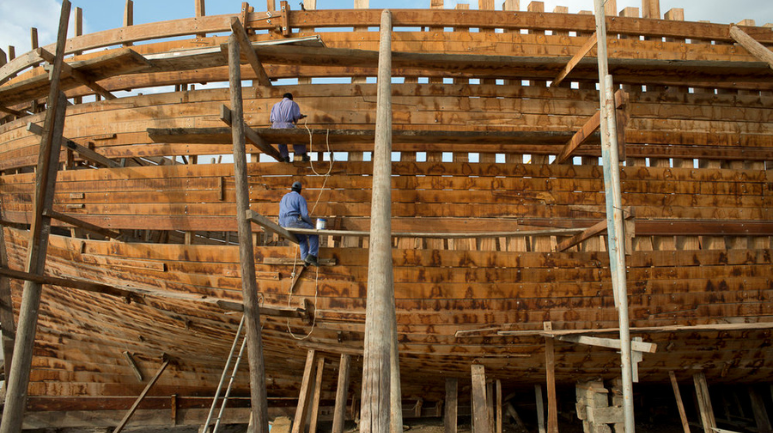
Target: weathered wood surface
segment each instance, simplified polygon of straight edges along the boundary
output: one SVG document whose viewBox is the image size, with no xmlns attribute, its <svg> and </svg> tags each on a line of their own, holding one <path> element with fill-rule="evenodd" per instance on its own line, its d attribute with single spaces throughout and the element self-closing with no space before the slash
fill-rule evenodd
<svg viewBox="0 0 773 433">
<path fill-rule="evenodd" d="M 444 397 L 446 378 L 469 378 L 471 364 L 483 366 L 505 383 L 533 384 L 545 381 L 542 323 L 550 320 L 556 330 L 614 329 L 618 326 L 603 239 L 593 236 L 564 252 L 551 251 L 566 235 L 534 235 L 535 230 L 586 229 L 605 217 L 598 140 L 594 135 L 563 164 L 547 164 L 596 112 L 599 101 L 586 64 L 596 55 L 593 48 L 558 87 L 545 87 L 593 34 L 593 17 L 535 12 L 393 10 L 395 27 L 436 26 L 453 19 L 455 32 L 394 32 L 395 76 L 406 76 L 405 84 L 392 84 L 394 147 L 401 160 L 392 162 L 391 197 L 394 232 L 510 232 L 495 239 L 392 239 L 396 315 L 403 394 L 425 412 Z M 175 84 L 177 91 L 69 106 L 64 134 L 83 152 L 63 152 L 53 210 L 106 230 L 131 234 L 136 243 L 84 239 L 80 228 L 58 225 L 51 240 L 41 311 L 29 391 L 35 411 L 50 411 L 29 421 L 32 427 L 65 426 L 74 417 L 119 419 L 143 387 L 122 355 L 129 350 L 143 374 L 151 375 L 162 352 L 183 360 L 160 379 L 136 414 L 144 423 L 168 422 L 172 393 L 181 423 L 195 419 L 199 404 L 187 401 L 193 395 L 212 396 L 238 322 L 221 307 L 240 307 L 242 273 L 236 244 L 234 167 L 230 164 L 200 164 L 232 150 L 219 112 L 230 96 L 226 89 L 187 90 L 189 84 L 228 80 L 219 36 L 161 41 L 162 37 L 227 32 L 234 15 L 207 17 L 202 12 L 196 18 L 132 26 L 70 39 L 67 52 L 147 41 L 127 49 L 98 50 L 66 59 L 81 80 L 63 78 L 70 98 L 99 92 L 81 84 L 98 82 L 105 92 Z M 630 96 L 625 132 L 628 162 L 620 169 L 624 205 L 633 208 L 635 233 L 628 272 L 631 325 L 660 349 L 638 365 L 642 382 L 668 382 L 670 371 L 702 369 L 712 383 L 762 381 L 773 375 L 773 355 L 768 343 L 773 290 L 771 281 L 773 102 L 768 66 L 733 45 L 726 25 L 617 17 L 609 22 L 611 62 Z M 359 83 L 243 87 L 245 123 L 268 143 L 310 144 L 304 122 L 294 131 L 268 130 L 270 107 L 290 90 L 308 118 L 314 152 L 346 152 L 327 177 L 315 176 L 308 164 L 248 163 L 250 209 L 275 221 L 279 200 L 294 180 L 302 180 L 315 216 L 329 218 L 320 258 L 334 264 L 302 273 L 293 270 L 294 250 L 254 228 L 255 275 L 260 293 L 262 334 L 266 359 L 266 389 L 276 407 L 292 414 L 300 394 L 307 348 L 329 358 L 351 353 L 351 372 L 362 371 L 368 243 L 341 230 L 368 230 L 373 169 L 365 154 L 373 151 L 376 84 Z M 25 226 L 31 222 L 37 138 L 24 127 L 45 117 L 29 103 L 47 89 L 47 75 L 34 52 L 0 66 L 0 82 L 18 73 L 0 88 L 0 105 L 7 112 L 36 111 L 22 119 L 0 118 L 0 190 L 9 268 L 21 270 L 27 250 Z M 279 35 L 248 35 L 268 79 L 373 76 L 377 32 L 320 32 L 324 46 L 261 46 Z M 616 376 L 617 358 L 613 351 L 554 341 L 555 381 L 572 384 L 578 372 L 605 378 Z M 379 10 L 274 12 L 271 19 L 310 35 L 316 28 L 377 26 Z M 120 297 L 71 289 L 55 277 L 92 281 L 130 293 L 153 293 L 127 304 Z M 247 34 L 271 29 L 265 12 L 240 14 Z M 765 46 L 773 43 L 770 29 L 742 26 L 743 31 Z M 319 400 L 332 403 L 336 375 L 324 375 Z M 235 395 L 249 396 L 248 374 L 237 373 Z M 257 79 L 254 59 L 240 68 L 244 80 Z M 11 280 L 13 307 L 18 312 L 21 283 Z M 326 172 L 329 162 L 314 162 L 316 172 Z M 351 389 L 362 388 L 355 372 Z M 183 245 L 183 231 L 194 244 Z"/>
</svg>

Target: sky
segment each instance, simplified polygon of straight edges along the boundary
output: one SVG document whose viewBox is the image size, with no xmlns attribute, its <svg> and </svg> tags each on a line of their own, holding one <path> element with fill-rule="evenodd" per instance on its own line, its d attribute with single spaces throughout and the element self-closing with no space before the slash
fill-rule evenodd
<svg viewBox="0 0 773 433">
<path fill-rule="evenodd" d="M 17 56 L 30 50 L 30 27 L 37 27 L 41 47 L 54 42 L 62 2 L 55 0 L 0 0 L 0 49 L 8 53 L 8 45 L 14 46 Z M 748 18 L 755 19 L 757 26 L 773 22 L 773 0 L 737 0 L 733 2 L 722 0 L 661 0 L 661 14 L 672 8 L 683 8 L 688 21 L 708 20 L 715 23 L 729 24 Z M 83 8 L 84 33 L 90 33 L 122 26 L 125 0 L 71 0 L 73 7 Z M 134 0 L 134 25 L 138 24 L 184 18 L 194 16 L 194 0 Z M 207 0 L 205 7 L 207 15 L 238 13 L 241 8 L 241 0 Z M 429 0 L 370 0 L 370 8 L 429 8 Z M 582 10 L 593 10 L 593 0 L 545 0 L 545 11 L 552 11 L 555 6 L 568 6 L 570 14 Z M 317 9 L 347 9 L 353 7 L 354 0 L 317 0 Z M 477 9 L 477 0 L 445 0 L 445 8 L 453 9 L 457 3 L 469 3 L 471 9 Z M 641 7 L 641 0 L 617 0 L 618 10 L 628 7 Z M 256 11 L 265 10 L 265 1 L 251 1 Z M 299 9 L 299 0 L 290 0 L 290 8 Z M 525 10 L 530 0 L 521 0 L 520 10 Z M 500 10 L 503 0 L 494 0 Z"/>
</svg>

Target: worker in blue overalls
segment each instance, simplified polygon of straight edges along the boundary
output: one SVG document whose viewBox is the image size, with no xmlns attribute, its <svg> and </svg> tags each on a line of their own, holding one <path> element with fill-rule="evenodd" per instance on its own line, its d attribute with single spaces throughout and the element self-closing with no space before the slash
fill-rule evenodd
<svg viewBox="0 0 773 433">
<path fill-rule="evenodd" d="M 280 200 L 279 223 L 282 227 L 291 228 L 302 228 L 313 229 L 314 227 L 309 216 L 306 201 L 301 195 L 302 183 L 297 181 L 292 184 L 292 191 L 287 194 Z M 318 266 L 319 236 L 315 235 L 295 234 L 299 241 L 301 256 L 304 261 L 305 265 L 311 265 Z"/>
</svg>

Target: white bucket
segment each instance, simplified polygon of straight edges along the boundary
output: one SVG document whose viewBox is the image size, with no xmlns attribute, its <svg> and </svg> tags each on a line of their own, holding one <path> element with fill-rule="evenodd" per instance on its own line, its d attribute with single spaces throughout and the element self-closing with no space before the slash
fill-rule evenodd
<svg viewBox="0 0 773 433">
<path fill-rule="evenodd" d="M 324 230 L 326 227 L 326 220 L 321 218 L 318 218 L 316 221 L 316 229 L 319 230 Z"/>
</svg>

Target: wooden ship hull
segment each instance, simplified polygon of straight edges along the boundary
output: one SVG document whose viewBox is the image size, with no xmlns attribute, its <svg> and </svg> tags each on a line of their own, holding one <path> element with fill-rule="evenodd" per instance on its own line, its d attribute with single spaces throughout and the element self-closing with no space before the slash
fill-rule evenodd
<svg viewBox="0 0 773 433">
<path fill-rule="evenodd" d="M 43 283 L 29 383 L 25 428 L 115 426 L 168 355 L 172 360 L 130 421 L 136 425 L 202 424 L 242 315 L 242 279 L 237 232 L 234 164 L 230 162 L 232 129 L 222 119 L 221 106 L 231 107 L 229 88 L 200 88 L 200 83 L 228 82 L 226 38 L 233 16 L 242 21 L 266 76 L 279 83 L 267 82 L 246 56 L 242 58 L 243 96 L 245 122 L 262 143 L 310 144 L 314 163 L 277 163 L 257 146 L 247 144 L 250 209 L 276 221 L 279 201 L 294 180 L 302 181 L 313 215 L 327 218 L 329 231 L 321 237 L 321 267 L 302 270 L 295 245 L 253 224 L 267 391 L 271 415 L 294 414 L 308 374 L 309 352 L 323 368 L 321 405 L 332 407 L 341 354 L 352 356 L 349 406 L 357 407 L 368 281 L 368 231 L 371 213 L 372 161 L 377 89 L 375 82 L 379 44 L 379 10 L 289 10 L 208 16 L 126 27 L 68 39 L 61 88 L 75 104 L 67 105 L 52 209 L 46 215 L 52 225 L 43 276 L 28 273 L 30 234 L 36 219 L 36 175 L 49 81 L 40 50 L 20 56 L 0 68 L 0 146 L 4 347 L 8 362 L 25 279 Z M 393 276 L 404 415 L 442 415 L 446 378 L 458 378 L 469 386 L 471 365 L 480 365 L 507 390 L 546 382 L 546 337 L 551 337 L 552 374 L 559 385 L 621 375 L 617 351 L 560 339 L 572 335 L 615 337 L 619 326 L 612 287 L 606 231 L 590 229 L 606 218 L 605 188 L 598 129 L 599 92 L 592 15 L 542 12 L 537 1 L 527 11 L 397 10 L 393 13 L 392 76 L 405 78 L 392 84 L 393 134 L 392 192 Z M 620 186 L 626 212 L 626 270 L 631 334 L 657 346 L 636 365 L 640 383 L 668 383 L 671 371 L 680 382 L 702 371 L 710 384 L 770 382 L 772 372 L 773 284 L 773 69 L 737 43 L 726 25 L 677 21 L 680 10 L 640 18 L 628 8 L 608 22 L 609 67 L 616 84 L 621 161 Z M 289 90 L 309 117 L 294 130 L 270 130 L 270 108 Z M 246 423 L 250 381 L 245 367 L 236 377 L 229 417 Z M 739 28 L 765 46 L 773 45 L 771 28 L 748 25 Z M 548 85 L 571 63 L 574 67 L 560 85 Z M 143 87 L 165 90 L 142 95 Z"/>
</svg>

